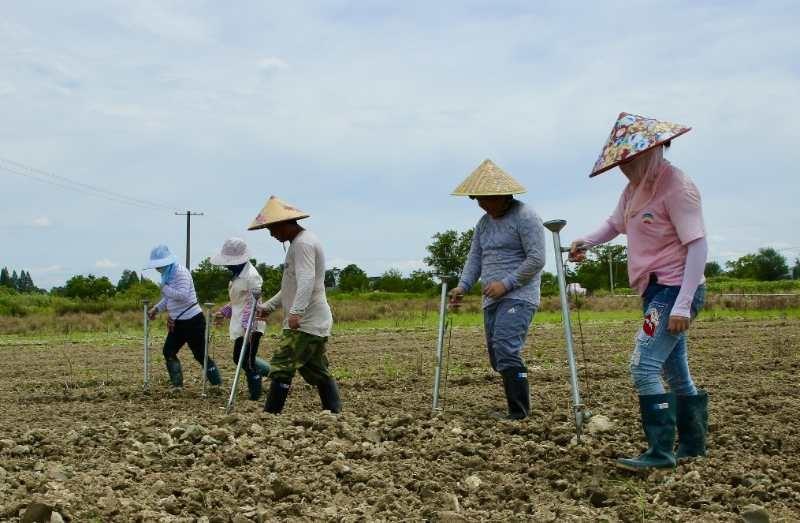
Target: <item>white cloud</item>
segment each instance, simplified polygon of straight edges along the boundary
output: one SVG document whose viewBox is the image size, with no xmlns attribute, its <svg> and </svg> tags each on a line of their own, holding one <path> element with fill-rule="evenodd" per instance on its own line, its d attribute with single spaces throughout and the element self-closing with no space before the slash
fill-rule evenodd
<svg viewBox="0 0 800 523">
<path fill-rule="evenodd" d="M 106 258 L 105 259 L 101 259 L 97 261 L 96 260 L 95 267 L 105 269 L 114 268 L 118 266 L 118 264 Z"/>
<path fill-rule="evenodd" d="M 50 220 L 47 216 L 42 216 L 34 219 L 31 223 L 32 227 L 42 228 L 46 228 L 51 226 L 52 224 Z"/>
<path fill-rule="evenodd" d="M 4 119 L 0 139 L 13 159 L 92 185 L 205 211 L 208 217 L 193 222 L 193 259 L 215 252 L 225 237 L 239 235 L 269 194 L 277 194 L 311 212 L 333 268 L 355 263 L 374 276 L 393 266 L 407 272 L 419 266 L 433 232 L 471 227 L 479 217 L 473 203 L 447 197 L 452 188 L 488 155 L 530 190 L 523 198 L 544 218 L 566 218 L 563 243 L 596 227 L 612 209 L 623 186 L 619 172 L 590 181 L 585 178 L 618 111 L 627 110 L 693 125 L 693 132 L 675 143 L 669 155 L 702 189 L 712 258 L 724 260 L 770 245 L 798 246 L 795 166 L 800 159 L 800 105 L 793 102 L 800 85 L 796 63 L 800 42 L 795 36 L 798 6 L 785 0 L 775 10 L 740 2 L 681 3 L 681 8 L 649 0 L 633 12 L 617 1 L 568 7 L 519 1 L 411 3 L 376 9 L 353 8 L 349 3 L 278 5 L 243 3 L 233 10 L 221 4 L 144 1 L 129 3 L 50 3 L 47 13 L 26 2 L 11 3 L 1 19 L 0 96 Z M 91 261 L 113 254 L 120 264 L 108 274 L 140 263 L 154 243 L 166 242 L 179 251 L 185 240 L 182 220 L 162 213 L 130 208 L 21 178 L 4 185 L 0 241 L 14 266 L 58 263 L 82 273 L 94 268 Z M 40 252 L 41 237 L 14 230 L 31 227 L 30 201 L 57 217 L 59 233 L 48 240 L 48 260 L 27 255 Z M 260 260 L 280 264 L 285 253 L 265 236 L 253 241 Z M 624 62 L 631 49 L 654 49 L 652 59 Z M 548 270 L 554 270 L 551 240 L 548 236 Z M 54 96 L 53 85 L 70 95 Z"/>
<path fill-rule="evenodd" d="M 271 56 L 263 58 L 258 61 L 257 66 L 258 70 L 263 73 L 271 73 L 275 71 L 287 69 L 289 66 L 287 62 L 280 58 Z"/>
</svg>

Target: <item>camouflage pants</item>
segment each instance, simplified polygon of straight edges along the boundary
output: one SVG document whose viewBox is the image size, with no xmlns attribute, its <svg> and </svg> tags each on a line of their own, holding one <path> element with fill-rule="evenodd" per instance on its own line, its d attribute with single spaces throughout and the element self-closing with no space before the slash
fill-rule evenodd
<svg viewBox="0 0 800 523">
<path fill-rule="evenodd" d="M 331 375 L 328 369 L 328 360 L 326 354 L 326 347 L 327 337 L 321 337 L 298 331 L 288 329 L 284 331 L 278 347 L 271 359 L 269 377 L 280 382 L 289 383 L 294 376 L 295 372 L 299 372 L 306 382 L 314 386 L 324 383 L 331 379 Z"/>
</svg>

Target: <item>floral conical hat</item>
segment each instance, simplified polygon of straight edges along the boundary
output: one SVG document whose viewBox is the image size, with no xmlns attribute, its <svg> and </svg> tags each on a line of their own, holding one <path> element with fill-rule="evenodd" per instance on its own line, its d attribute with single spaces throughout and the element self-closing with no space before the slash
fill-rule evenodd
<svg viewBox="0 0 800 523">
<path fill-rule="evenodd" d="M 691 127 L 622 112 L 619 116 L 603 149 L 589 177 L 593 177 L 614 167 L 636 155 L 663 144 L 689 131 Z"/>
<path fill-rule="evenodd" d="M 263 228 L 269 225 L 285 221 L 297 220 L 309 217 L 310 215 L 286 203 L 274 196 L 270 196 L 264 207 L 256 217 L 248 228 L 248 230 L 255 230 Z"/>
<path fill-rule="evenodd" d="M 508 195 L 525 193 L 526 189 L 517 181 L 490 160 L 486 159 L 453 191 L 452 195 L 459 196 L 479 196 Z"/>
</svg>

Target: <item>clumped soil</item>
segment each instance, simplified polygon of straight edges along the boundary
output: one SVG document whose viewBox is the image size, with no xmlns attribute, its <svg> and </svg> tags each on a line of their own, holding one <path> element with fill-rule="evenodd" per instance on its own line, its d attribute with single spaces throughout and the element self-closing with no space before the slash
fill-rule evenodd
<svg viewBox="0 0 800 523">
<path fill-rule="evenodd" d="M 64 521 L 236 521 L 316 520 L 339 521 L 412 520 L 452 521 L 732 521 L 769 515 L 772 521 L 800 520 L 800 437 L 797 430 L 800 321 L 698 321 L 691 330 L 690 357 L 695 379 L 710 395 L 709 458 L 681 464 L 674 469 L 635 476 L 615 468 L 614 459 L 644 450 L 636 398 L 628 377 L 627 359 L 636 326 L 629 323 L 584 323 L 584 393 L 596 417 L 580 445 L 575 442 L 561 327 L 534 325 L 526 351 L 534 405 L 531 418 L 521 422 L 494 421 L 488 412 L 505 407 L 499 377 L 488 368 L 480 329 L 460 328 L 454 317 L 442 413 L 430 415 L 434 332 L 370 330 L 333 336 L 328 353 L 339 382 L 345 410 L 339 417 L 320 410 L 317 393 L 297 378 L 283 416 L 264 415 L 261 402 L 247 401 L 243 386 L 233 415 L 224 414 L 227 387 L 200 398 L 199 366 L 182 350 L 186 387 L 179 393 L 170 392 L 156 339 L 150 391 L 141 391 L 141 341 L 103 336 L 91 345 L 46 341 L 0 345 L 0 520 L 19 521 L 26 510 L 54 510 Z M 234 371 L 227 340 L 213 344 L 228 387 Z M 267 337 L 261 347 L 267 355 L 276 338 Z"/>
</svg>

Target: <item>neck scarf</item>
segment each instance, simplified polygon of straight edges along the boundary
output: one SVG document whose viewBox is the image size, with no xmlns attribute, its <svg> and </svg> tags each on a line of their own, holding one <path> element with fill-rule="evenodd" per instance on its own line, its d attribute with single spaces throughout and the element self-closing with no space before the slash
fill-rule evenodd
<svg viewBox="0 0 800 523">
<path fill-rule="evenodd" d="M 668 161 L 663 158 L 663 147 L 659 146 L 642 154 L 631 166 L 634 170 L 632 178 L 640 177 L 637 184 L 629 183 L 625 190 L 630 194 L 625 209 L 624 217 L 625 223 L 645 207 L 655 194 L 660 181 L 664 175 L 672 171 L 673 167 Z"/>
<path fill-rule="evenodd" d="M 176 262 L 163 268 L 163 270 L 161 273 L 161 282 L 162 286 L 168 284 L 174 275 L 177 266 Z"/>
<path fill-rule="evenodd" d="M 240 275 L 246 264 L 247 263 L 241 263 L 243 264 L 235 265 L 227 265 L 226 267 L 232 274 L 232 279 L 234 279 Z"/>
</svg>

